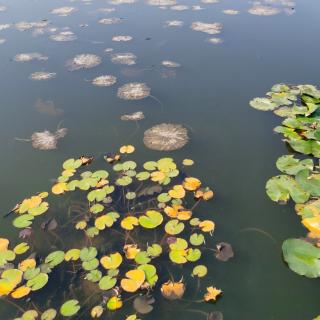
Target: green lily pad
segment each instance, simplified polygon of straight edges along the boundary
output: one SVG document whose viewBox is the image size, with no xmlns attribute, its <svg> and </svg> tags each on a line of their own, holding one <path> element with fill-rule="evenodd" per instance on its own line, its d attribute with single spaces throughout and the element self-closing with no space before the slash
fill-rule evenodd
<svg viewBox="0 0 320 320">
<path fill-rule="evenodd" d="M 190 243 L 195 246 L 199 246 L 203 244 L 205 240 L 204 235 L 202 234 L 193 233 L 190 237 Z"/>
<path fill-rule="evenodd" d="M 148 229 L 152 229 L 157 227 L 162 224 L 163 218 L 162 214 L 158 212 L 153 210 L 150 210 L 146 212 L 145 215 L 139 217 L 139 224 L 143 227 Z"/>
<path fill-rule="evenodd" d="M 102 272 L 99 270 L 91 270 L 85 277 L 86 280 L 93 282 L 98 282 L 102 277 Z"/>
<path fill-rule="evenodd" d="M 54 320 L 56 318 L 57 312 L 55 309 L 51 308 L 46 310 L 42 313 L 41 318 L 41 320 Z"/>
<path fill-rule="evenodd" d="M 149 263 L 152 260 L 149 257 L 147 252 L 145 251 L 141 251 L 137 253 L 135 257 L 135 262 L 140 265 Z"/>
<path fill-rule="evenodd" d="M 108 276 L 103 276 L 99 282 L 99 286 L 101 290 L 109 290 L 113 288 L 116 285 L 117 279 L 112 277 L 108 275 Z"/>
<path fill-rule="evenodd" d="M 162 251 L 162 247 L 158 244 L 152 244 L 152 245 L 147 247 L 147 252 L 149 256 L 153 257 L 157 257 L 161 255 Z"/>
<path fill-rule="evenodd" d="M 90 212 L 94 213 L 95 214 L 102 212 L 104 210 L 104 206 L 101 204 L 97 203 L 90 207 Z"/>
<path fill-rule="evenodd" d="M 172 235 L 176 235 L 181 233 L 184 229 L 184 223 L 179 221 L 180 220 L 174 219 L 166 223 L 165 228 L 166 233 Z"/>
<path fill-rule="evenodd" d="M 38 275 L 31 279 L 27 281 L 26 285 L 31 288 L 32 291 L 36 291 L 39 290 L 44 287 L 47 283 L 49 279 L 48 275 L 45 273 L 39 273 Z"/>
<path fill-rule="evenodd" d="M 54 267 L 58 265 L 62 262 L 64 261 L 65 253 L 62 251 L 54 251 L 47 256 L 45 260 L 45 263 L 49 264 L 49 266 L 53 268 Z"/>
<path fill-rule="evenodd" d="M 189 248 L 187 251 L 187 255 L 186 257 L 188 261 L 193 262 L 197 261 L 198 260 L 201 258 L 201 251 L 198 249 Z"/>
<path fill-rule="evenodd" d="M 296 203 L 302 203 L 306 202 L 309 198 L 310 194 L 303 189 L 292 177 L 284 175 L 281 175 L 270 178 L 266 185 L 266 191 L 271 200 L 278 202 L 282 202 L 286 203 L 291 197 Z"/>
<path fill-rule="evenodd" d="M 309 243 L 303 240 L 297 239 L 287 239 L 282 246 L 283 255 L 284 259 L 288 264 L 290 269 L 300 275 L 303 275 L 309 278 L 316 278 L 320 276 L 320 249 Z"/>
<path fill-rule="evenodd" d="M 208 271 L 207 267 L 203 265 L 198 265 L 193 268 L 192 275 L 196 276 L 200 278 L 204 277 L 204 275 L 205 277 Z"/>
<path fill-rule="evenodd" d="M 66 317 L 70 317 L 76 314 L 80 309 L 79 301 L 74 299 L 66 301 L 61 307 L 60 310 L 61 315 L 65 316 Z"/>
<path fill-rule="evenodd" d="M 265 111 L 274 110 L 278 105 L 270 100 L 271 99 L 263 98 L 254 98 L 254 99 L 250 101 L 250 106 L 258 110 Z"/>
<path fill-rule="evenodd" d="M 82 268 L 85 270 L 90 271 L 96 269 L 99 265 L 99 260 L 95 258 L 89 261 L 83 261 L 82 264 Z"/>
<path fill-rule="evenodd" d="M 94 247 L 88 247 L 90 248 L 84 247 L 80 252 L 80 257 L 81 261 L 89 261 L 93 259 L 97 256 L 97 249 Z"/>
<path fill-rule="evenodd" d="M 32 226 L 32 221 L 34 220 L 34 216 L 30 214 L 24 214 L 19 216 L 13 220 L 13 223 L 14 227 L 19 228 L 25 228 L 30 226 L 31 224 Z"/>
<path fill-rule="evenodd" d="M 169 202 L 172 198 L 170 197 L 168 193 L 162 193 L 158 195 L 157 200 L 161 203 L 165 203 Z"/>
<path fill-rule="evenodd" d="M 146 280 L 152 288 L 155 285 L 158 279 L 157 271 L 155 266 L 150 264 L 143 264 L 138 267 L 139 270 L 143 270 L 145 274 Z"/>
<path fill-rule="evenodd" d="M 284 173 L 292 175 L 295 175 L 300 171 L 304 169 L 313 170 L 313 165 L 314 167 L 313 160 L 311 159 L 305 159 L 303 160 L 295 159 L 293 155 L 285 155 L 283 156 L 279 157 L 276 163 L 277 168 Z"/>
<path fill-rule="evenodd" d="M 138 173 L 136 176 L 137 180 L 142 181 L 144 181 L 150 178 L 150 173 L 146 171 L 145 171 Z"/>
</svg>

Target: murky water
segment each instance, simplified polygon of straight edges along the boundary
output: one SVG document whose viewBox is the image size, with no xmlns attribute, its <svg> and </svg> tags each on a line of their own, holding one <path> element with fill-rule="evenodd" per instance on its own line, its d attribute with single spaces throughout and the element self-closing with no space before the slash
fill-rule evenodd
<svg viewBox="0 0 320 320">
<path fill-rule="evenodd" d="M 319 281 L 297 276 L 288 269 L 281 259 L 281 243 L 287 237 L 299 237 L 305 233 L 291 206 L 280 206 L 271 202 L 265 194 L 264 186 L 267 179 L 277 173 L 274 163 L 278 157 L 286 152 L 286 147 L 271 129 L 280 121 L 275 115 L 255 111 L 247 105 L 251 98 L 262 95 L 276 82 L 319 84 L 319 21 L 320 3 L 313 0 L 297 0 L 294 9 L 287 7 L 285 12 L 270 16 L 251 15 L 246 11 L 253 5 L 247 1 L 222 0 L 215 5 L 186 0 L 178 3 L 189 6 L 187 10 L 180 11 L 148 5 L 141 0 L 133 4 L 114 5 L 102 0 L 80 1 L 2 0 L 1 5 L 7 6 L 7 10 L 0 13 L 0 24 L 10 24 L 9 28 L 0 31 L 0 37 L 7 39 L 0 47 L 0 87 L 1 209 L 4 214 L 20 199 L 39 191 L 49 189 L 64 159 L 85 154 L 100 155 L 118 149 L 121 144 L 130 143 L 136 146 L 138 160 L 143 161 L 168 155 L 178 160 L 191 157 L 197 163 L 191 171 L 216 191 L 216 198 L 202 210 L 201 214 L 212 216 L 217 226 L 213 241 L 226 241 L 232 243 L 236 257 L 225 264 L 207 257 L 203 260 L 209 267 L 209 275 L 201 284 L 201 289 L 212 283 L 223 289 L 223 297 L 214 304 L 192 304 L 188 306 L 179 302 L 166 302 L 159 298 L 153 313 L 143 319 L 206 319 L 204 312 L 220 310 L 227 319 L 295 320 L 310 319 L 319 313 Z M 181 123 L 189 129 L 190 141 L 182 150 L 171 152 L 160 152 L 147 149 L 143 143 L 143 132 L 154 125 L 165 122 Z M 68 134 L 58 141 L 58 149 L 50 151 L 33 150 L 31 143 L 15 140 L 19 138 L 29 139 L 32 133 L 46 130 L 56 131 L 57 127 L 68 128 Z M 122 100 L 117 97 L 117 88 L 129 82 L 145 82 L 151 89 L 152 97 L 137 101 Z M 93 54 L 102 58 L 101 64 L 93 68 L 69 71 L 67 61 L 82 53 Z M 194 21 L 223 23 L 221 34 L 213 35 L 194 31 L 190 27 Z M 34 28 L 20 32 L 13 24 L 23 21 L 40 21 L 47 18 L 50 23 L 41 30 Z M 110 61 L 113 53 L 132 53 L 137 57 L 134 65 L 117 64 Z M 110 87 L 92 86 L 91 80 L 102 75 L 114 75 L 118 82 Z M 143 110 L 146 118 L 139 122 L 138 130 L 135 123 L 120 120 L 121 115 Z M 74 32 L 78 40 L 66 42 L 52 41 L 50 35 L 66 31 Z M 38 52 L 49 60 L 36 59 L 28 62 L 13 61 L 17 54 Z M 15 234 L 10 219 L 2 219 L 0 227 L 1 235 L 9 237 Z M 72 6 L 78 10 L 67 16 L 51 15 L 50 10 L 63 6 Z M 42 71 L 56 74 L 55 78 L 45 81 L 36 81 L 29 78 L 32 73 Z M 0 319 L 13 319 L 14 311 L 1 301 Z M 104 24 L 97 21 L 114 17 L 121 18 L 120 23 Z M 112 37 L 121 35 L 132 36 L 132 41 L 112 41 Z M 182 20 L 183 26 L 167 27 L 165 21 Z M 161 64 L 168 60 L 178 63 L 180 67 L 171 69 Z M 227 9 L 240 10 L 238 15 L 228 15 L 222 12 Z M 213 37 L 221 38 L 224 42 L 216 44 L 207 41 Z M 115 8 L 115 12 L 105 13 L 100 8 Z M 204 10 L 191 10 L 192 5 L 201 5 Z M 112 54 L 104 52 L 108 48 L 113 48 Z M 188 292 L 186 299 L 193 297 L 193 292 Z M 47 28 L 59 28 L 55 33 Z M 45 290 L 41 301 L 46 301 Z M 62 282 L 58 288 L 64 291 Z M 123 319 L 115 314 L 114 319 Z M 282 10 L 284 6 L 274 5 Z"/>
</svg>

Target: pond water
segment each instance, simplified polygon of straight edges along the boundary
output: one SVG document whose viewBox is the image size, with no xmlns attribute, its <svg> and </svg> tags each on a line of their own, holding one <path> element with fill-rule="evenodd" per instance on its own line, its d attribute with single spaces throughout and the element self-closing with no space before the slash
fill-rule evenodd
<svg viewBox="0 0 320 320">
<path fill-rule="evenodd" d="M 296 0 L 295 4 L 286 7 L 281 1 L 262 1 L 282 11 L 269 17 L 247 13 L 254 3 L 248 1 L 222 0 L 218 3 L 202 3 L 198 1 L 182 0 L 178 3 L 189 7 L 182 11 L 150 5 L 141 0 L 135 3 L 116 5 L 103 0 L 81 1 L 2 0 L 0 4 L 8 8 L 0 14 L 0 25 L 10 24 L 10 28 L 0 30 L 0 38 L 7 39 L 0 47 L 1 93 L 0 97 L 1 209 L 4 215 L 17 201 L 37 192 L 50 189 L 54 178 L 60 173 L 61 164 L 65 159 L 85 154 L 99 157 L 129 143 L 137 147 L 136 158 L 138 162 L 169 156 L 179 161 L 189 157 L 196 162 L 190 171 L 216 192 L 214 200 L 199 209 L 199 215 L 214 219 L 216 230 L 208 247 L 219 241 L 231 242 L 236 256 L 226 263 L 217 261 L 208 254 L 203 258 L 210 272 L 201 283 L 201 290 L 212 284 L 223 290 L 223 296 L 214 304 L 201 304 L 164 301 L 157 292 L 154 311 L 141 319 L 206 319 L 206 312 L 219 310 L 228 319 L 295 320 L 311 319 L 319 313 L 319 281 L 298 276 L 289 270 L 281 256 L 281 245 L 285 238 L 303 236 L 305 232 L 294 212 L 293 205 L 279 206 L 268 199 L 265 193 L 265 181 L 276 173 L 275 160 L 287 151 L 279 136 L 273 134 L 272 129 L 280 121 L 275 115 L 254 110 L 247 105 L 253 97 L 262 96 L 273 84 L 281 82 L 319 84 L 319 17 L 320 3 L 313 0 Z M 149 150 L 143 143 L 143 132 L 158 123 L 182 123 L 188 130 L 190 141 L 183 149 L 170 152 Z M 58 141 L 57 149 L 48 151 L 34 149 L 30 143 L 16 139 L 29 139 L 33 132 L 56 131 L 57 127 L 68 128 L 67 135 Z M 152 96 L 141 100 L 125 100 L 117 98 L 117 89 L 128 82 L 144 82 L 150 87 Z M 57 279 L 37 297 L 38 303 L 56 305 L 68 289 Z M 101 56 L 101 63 L 94 68 L 71 71 L 67 62 L 82 53 Z M 222 33 L 213 35 L 192 30 L 190 26 L 195 21 L 223 23 Z M 112 53 L 131 53 L 136 57 L 135 64 L 127 65 L 111 62 Z M 102 75 L 114 75 L 118 82 L 110 87 L 93 86 L 90 80 Z M 19 31 L 16 24 L 22 21 L 42 21 L 50 21 L 46 27 Z M 1 219 L 0 230 L 3 237 L 13 238 L 17 231 L 12 227 L 11 218 Z M 22 62 L 14 61 L 17 54 L 35 52 L 49 58 Z M 57 42 L 49 38 L 55 33 L 72 31 L 77 38 L 73 41 Z M 146 118 L 140 122 L 121 121 L 120 116 L 142 110 Z M 0 302 L 0 319 L 12 319 L 16 311 L 4 302 Z M 31 80 L 30 74 L 41 71 L 57 74 L 53 79 L 41 81 Z M 66 16 L 50 13 L 53 9 L 70 5 L 78 10 Z M 113 24 L 104 24 L 97 21 L 114 17 L 122 19 Z M 111 41 L 118 35 L 132 36 L 132 41 Z M 162 61 L 173 61 L 180 65 L 177 69 L 162 65 Z M 183 26 L 166 26 L 166 21 L 183 20 Z M 186 299 L 192 299 L 195 289 L 187 287 Z M 222 38 L 222 43 L 213 43 L 207 40 L 214 37 Z M 237 15 L 224 14 L 227 9 L 239 10 Z M 124 313 L 113 314 L 112 319 L 124 319 Z M 106 12 L 100 8 L 115 8 L 114 12 Z M 56 290 L 56 297 L 49 294 L 54 286 Z M 192 6 L 201 6 L 203 10 L 192 10 Z M 87 315 L 79 316 L 75 319 L 88 319 Z M 106 52 L 106 48 L 113 48 L 113 52 Z"/>
</svg>

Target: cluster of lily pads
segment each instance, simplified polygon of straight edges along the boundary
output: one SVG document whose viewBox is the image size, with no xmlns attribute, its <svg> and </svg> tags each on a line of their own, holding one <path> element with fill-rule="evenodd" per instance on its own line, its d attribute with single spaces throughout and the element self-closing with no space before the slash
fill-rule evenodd
<svg viewBox="0 0 320 320">
<path fill-rule="evenodd" d="M 291 198 L 295 204 L 295 209 L 301 220 L 302 225 L 308 229 L 307 237 L 303 239 L 287 239 L 282 246 L 284 259 L 292 270 L 298 274 L 311 278 L 320 277 L 320 169 L 319 165 L 320 151 L 320 91 L 314 85 L 300 85 L 296 86 L 283 84 L 278 84 L 273 86 L 264 98 L 255 98 L 249 104 L 254 108 L 265 111 L 271 110 L 277 115 L 284 118 L 280 126 L 275 127 L 274 131 L 283 135 L 283 139 L 287 144 L 292 154 L 282 156 L 277 160 L 276 165 L 281 174 L 270 179 L 266 182 L 266 192 L 270 199 L 279 203 L 287 203 Z"/>
<path fill-rule="evenodd" d="M 205 277 L 208 270 L 200 261 L 204 250 L 214 251 L 217 260 L 226 261 L 234 255 L 230 244 L 222 243 L 211 249 L 205 246 L 206 239 L 212 236 L 216 225 L 208 212 L 208 218 L 202 219 L 195 212 L 198 205 L 213 198 L 214 194 L 210 188 L 204 187 L 199 179 L 186 174 L 186 168 L 194 163 L 191 159 L 184 159 L 180 170 L 172 158 L 163 158 L 156 161 L 145 162 L 141 169 L 135 161 L 127 159 L 128 155 L 136 150 L 132 145 L 121 146 L 118 153 L 104 156 L 105 166 L 111 166 L 111 170 L 88 170 L 88 166 L 96 164 L 93 158 L 83 156 L 78 159 L 67 159 L 62 166 L 62 172 L 51 189 L 51 193 L 43 192 L 25 199 L 16 205 L 7 216 L 14 216 L 12 225 L 20 230 L 19 238 L 26 239 L 12 248 L 8 239 L 0 238 L 0 296 L 24 313 L 16 320 L 31 320 L 35 319 L 54 320 L 59 312 L 61 316 L 69 317 L 82 314 L 88 310 L 92 318 L 98 318 L 105 312 L 118 310 L 127 302 L 133 300 L 134 313 L 126 316 L 126 320 L 133 320 L 153 310 L 154 294 L 159 289 L 164 298 L 171 300 L 181 299 L 185 293 L 187 277 L 175 280 L 169 270 L 170 266 L 191 264 L 190 282 Z M 35 305 L 34 294 L 44 288 L 58 272 L 70 274 L 70 288 L 75 281 L 80 281 L 83 287 L 91 283 L 95 298 L 86 297 L 81 301 L 84 289 L 80 289 L 81 293 L 70 292 L 59 308 L 51 308 L 41 311 Z M 81 206 L 82 210 L 77 211 L 75 216 L 66 214 L 61 222 L 68 233 L 74 233 L 80 236 L 76 246 L 67 246 L 59 235 L 62 228 L 58 222 L 61 217 L 55 214 L 54 206 L 45 201 L 50 197 L 58 197 L 61 206 L 71 198 L 82 199 Z M 56 250 L 41 255 L 34 252 L 32 239 L 40 221 L 40 229 L 55 230 L 54 236 L 60 240 L 59 245 L 55 243 Z M 223 291 L 213 286 L 209 286 L 203 296 L 202 301 L 216 301 Z M 17 306 L 13 300 L 21 300 L 25 303 Z M 32 305 L 31 309 L 24 311 L 24 305 Z"/>
</svg>

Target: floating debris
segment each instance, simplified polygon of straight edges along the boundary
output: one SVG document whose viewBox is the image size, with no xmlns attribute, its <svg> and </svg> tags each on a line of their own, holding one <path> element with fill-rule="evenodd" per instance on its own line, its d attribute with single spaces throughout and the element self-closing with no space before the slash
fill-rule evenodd
<svg viewBox="0 0 320 320">
<path fill-rule="evenodd" d="M 6 41 L 6 39 L 4 38 L 0 38 L 0 44 L 4 44 Z"/>
<path fill-rule="evenodd" d="M 0 12 L 3 12 L 7 10 L 7 7 L 5 6 L 0 6 Z"/>
<path fill-rule="evenodd" d="M 42 72 L 43 71 L 39 72 L 35 72 L 31 74 L 29 78 L 33 80 L 41 81 L 42 80 L 49 80 L 55 78 L 57 74 L 52 72 L 53 73 L 46 72 Z"/>
<path fill-rule="evenodd" d="M 128 65 L 132 65 L 136 64 L 136 61 L 137 57 L 132 53 L 118 53 L 116 54 L 112 54 L 111 59 L 112 62 L 118 64 Z"/>
<path fill-rule="evenodd" d="M 224 14 L 231 15 L 235 15 L 239 14 L 239 11 L 237 10 L 231 9 L 227 9 L 222 11 Z"/>
<path fill-rule="evenodd" d="M 197 11 L 205 9 L 204 8 L 198 5 L 193 5 L 192 8 L 193 11 Z"/>
<path fill-rule="evenodd" d="M 112 41 L 119 42 L 127 42 L 133 40 L 133 37 L 124 35 L 120 35 L 118 36 L 114 36 L 112 39 Z"/>
<path fill-rule="evenodd" d="M 96 55 L 92 54 L 82 54 L 75 56 L 73 59 L 67 62 L 67 65 L 71 71 L 82 69 L 86 69 L 95 67 L 99 65 L 102 61 L 100 57 Z"/>
<path fill-rule="evenodd" d="M 269 6 L 259 5 L 255 5 L 249 9 L 248 12 L 253 15 L 266 16 L 270 16 L 275 15 L 280 13 L 282 11 L 278 8 Z"/>
<path fill-rule="evenodd" d="M 144 119 L 145 117 L 144 113 L 142 111 L 139 111 L 135 112 L 131 114 L 126 114 L 121 116 L 120 119 L 123 121 L 138 121 Z"/>
<path fill-rule="evenodd" d="M 98 22 L 101 24 L 109 25 L 116 24 L 121 22 L 121 19 L 116 17 L 111 17 L 113 18 L 104 18 L 99 20 Z"/>
<path fill-rule="evenodd" d="M 196 31 L 202 32 L 213 35 L 215 34 L 219 34 L 221 32 L 223 25 L 220 23 L 205 23 L 201 22 L 197 21 L 199 22 L 193 22 L 190 28 Z"/>
<path fill-rule="evenodd" d="M 60 116 L 63 114 L 63 110 L 59 108 L 56 108 L 53 101 L 43 101 L 42 99 L 38 99 L 35 103 L 35 109 L 40 113 L 42 113 L 51 116 Z"/>
<path fill-rule="evenodd" d="M 0 31 L 10 28 L 10 24 L 0 24 Z"/>
<path fill-rule="evenodd" d="M 150 5 L 157 6 L 172 6 L 177 4 L 176 0 L 149 0 L 146 2 Z"/>
<path fill-rule="evenodd" d="M 77 37 L 73 32 L 69 31 L 61 31 L 61 32 L 51 35 L 50 38 L 51 40 L 59 42 L 64 42 L 73 41 L 77 39 Z"/>
<path fill-rule="evenodd" d="M 219 0 L 201 0 L 202 3 L 207 4 L 214 4 L 219 3 Z"/>
<path fill-rule="evenodd" d="M 115 11 L 115 8 L 101 8 L 96 11 L 98 12 L 107 13 L 111 13 Z"/>
<path fill-rule="evenodd" d="M 117 96 L 122 99 L 127 100 L 139 100 L 147 97 L 150 96 L 151 90 L 145 83 L 140 83 L 136 82 L 134 83 L 129 83 L 124 85 L 118 89 Z"/>
<path fill-rule="evenodd" d="M 109 53 L 114 51 L 114 49 L 112 48 L 106 48 L 104 51 L 104 52 Z"/>
<path fill-rule="evenodd" d="M 136 0 L 113 0 L 108 3 L 115 5 L 127 4 L 131 4 L 136 3 Z"/>
<path fill-rule="evenodd" d="M 96 86 L 103 87 L 111 86 L 115 84 L 117 82 L 117 78 L 115 76 L 109 75 L 104 75 L 97 77 L 92 80 L 92 84 Z"/>
<path fill-rule="evenodd" d="M 189 6 L 183 5 L 174 5 L 176 6 L 171 6 L 170 8 L 171 10 L 180 11 L 184 11 L 189 9 Z"/>
<path fill-rule="evenodd" d="M 184 24 L 184 22 L 179 20 L 168 20 L 170 21 L 166 21 L 165 24 L 166 27 L 182 27 Z"/>
<path fill-rule="evenodd" d="M 223 43 L 223 40 L 221 38 L 215 37 L 211 37 L 213 38 L 209 38 L 208 41 L 209 43 L 214 44 L 219 44 Z"/>
<path fill-rule="evenodd" d="M 32 134 L 31 139 L 32 145 L 35 149 L 44 150 L 52 150 L 57 148 L 57 143 L 59 139 L 65 137 L 67 133 L 67 129 L 65 128 L 60 128 L 54 133 L 49 132 L 51 131 L 46 130 L 42 132 L 36 132 Z"/>
<path fill-rule="evenodd" d="M 44 28 L 48 26 L 49 22 L 49 21 L 30 22 L 23 21 L 16 23 L 14 26 L 17 30 L 22 31 L 31 30 L 29 29 L 36 28 Z"/>
<path fill-rule="evenodd" d="M 162 60 L 162 65 L 169 68 L 176 68 L 182 66 L 178 63 L 173 61 L 167 60 L 163 61 Z"/>
<path fill-rule="evenodd" d="M 20 62 L 28 62 L 34 60 L 44 61 L 48 60 L 48 57 L 43 55 L 39 53 L 24 53 L 20 54 L 17 54 L 14 58 L 15 61 Z"/>
<path fill-rule="evenodd" d="M 149 148 L 154 150 L 165 151 L 170 151 L 179 149 L 186 145 L 189 140 L 188 133 L 186 128 L 179 124 L 174 124 L 162 123 L 151 128 L 145 131 L 143 140 L 145 145 Z"/>
<path fill-rule="evenodd" d="M 60 7 L 52 10 L 51 13 L 54 14 L 58 15 L 59 16 L 67 16 L 73 13 L 78 10 L 76 8 L 72 7 L 64 6 L 66 7 Z"/>
</svg>

